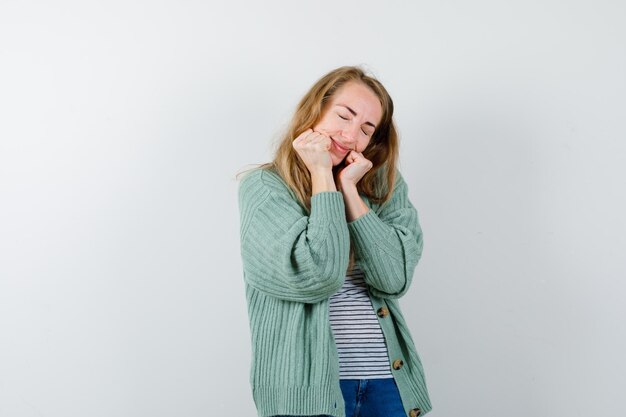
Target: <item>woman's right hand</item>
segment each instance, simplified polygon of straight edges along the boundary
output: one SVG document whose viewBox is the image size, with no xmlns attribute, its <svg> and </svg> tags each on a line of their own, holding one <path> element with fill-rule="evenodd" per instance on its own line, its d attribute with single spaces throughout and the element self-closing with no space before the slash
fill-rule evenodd
<svg viewBox="0 0 626 417">
<path fill-rule="evenodd" d="M 305 131 L 301 134 L 293 141 L 292 145 L 295 150 L 302 159 L 312 175 L 324 173 L 332 172 L 332 161 L 330 153 L 331 143 L 331 139 L 327 136 L 310 128 Z"/>
</svg>

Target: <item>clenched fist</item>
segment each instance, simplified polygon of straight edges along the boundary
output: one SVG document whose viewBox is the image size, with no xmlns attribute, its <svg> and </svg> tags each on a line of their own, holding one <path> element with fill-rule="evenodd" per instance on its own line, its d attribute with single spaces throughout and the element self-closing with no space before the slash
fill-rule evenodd
<svg viewBox="0 0 626 417">
<path fill-rule="evenodd" d="M 333 164 L 330 153 L 331 143 L 331 139 L 325 134 L 308 129 L 298 136 L 292 143 L 293 147 L 308 168 L 311 174 L 323 172 L 331 172 Z"/>
<path fill-rule="evenodd" d="M 361 152 L 350 151 L 337 172 L 335 176 L 335 181 L 337 184 L 338 188 L 342 189 L 348 186 L 355 186 L 369 170 L 373 167 L 373 163 L 369 160 L 365 158 Z"/>
</svg>

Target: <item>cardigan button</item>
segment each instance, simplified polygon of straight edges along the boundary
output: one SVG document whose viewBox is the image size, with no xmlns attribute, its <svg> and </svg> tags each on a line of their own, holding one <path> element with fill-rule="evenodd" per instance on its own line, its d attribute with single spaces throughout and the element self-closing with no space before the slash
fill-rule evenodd
<svg viewBox="0 0 626 417">
<path fill-rule="evenodd" d="M 392 365 L 393 367 L 393 369 L 398 370 L 403 366 L 403 361 L 401 359 L 397 359 L 395 360 L 394 360 Z"/>
<path fill-rule="evenodd" d="M 421 414 L 421 410 L 418 408 L 413 408 L 415 409 L 411 409 L 409 413 L 409 417 L 417 417 Z"/>
<path fill-rule="evenodd" d="M 386 317 L 389 313 L 388 309 L 385 307 L 380 307 L 377 311 L 377 315 L 382 318 L 382 317 Z"/>
</svg>

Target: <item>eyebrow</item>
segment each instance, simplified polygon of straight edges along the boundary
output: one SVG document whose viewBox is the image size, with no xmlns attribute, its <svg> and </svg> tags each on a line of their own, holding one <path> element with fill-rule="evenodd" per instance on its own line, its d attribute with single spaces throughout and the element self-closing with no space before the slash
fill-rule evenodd
<svg viewBox="0 0 626 417">
<path fill-rule="evenodd" d="M 352 115 L 356 116 L 357 114 L 355 111 L 348 106 L 347 105 L 338 103 L 337 105 L 342 106 L 348 109 L 352 114 Z M 367 121 L 364 123 L 371 126 L 375 129 L 376 129 L 376 126 L 372 123 L 368 121 Z"/>
</svg>

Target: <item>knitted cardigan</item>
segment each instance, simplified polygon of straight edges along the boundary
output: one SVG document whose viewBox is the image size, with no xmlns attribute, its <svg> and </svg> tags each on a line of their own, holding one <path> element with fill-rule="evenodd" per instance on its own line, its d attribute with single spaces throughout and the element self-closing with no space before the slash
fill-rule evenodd
<svg viewBox="0 0 626 417">
<path fill-rule="evenodd" d="M 325 191 L 312 195 L 310 215 L 278 174 L 271 170 L 257 168 L 244 176 L 239 185 L 240 233 L 241 253 L 252 346 L 250 382 L 259 417 L 279 415 L 311 415 L 326 414 L 338 417 L 345 417 L 345 406 L 339 382 L 339 366 L 338 355 L 329 319 L 329 298 L 342 287 L 346 275 L 351 241 L 355 248 L 356 262 L 363 271 L 373 307 L 377 314 L 387 345 L 392 370 L 407 417 L 422 416 L 431 410 L 423 368 L 398 301 L 410 288 L 415 268 L 422 254 L 423 240 L 417 212 L 408 198 L 407 186 L 398 170 L 391 200 L 382 205 L 371 203 L 366 196 L 360 195 L 370 210 L 355 220 L 347 222 L 343 194 L 338 191 Z"/>
</svg>

